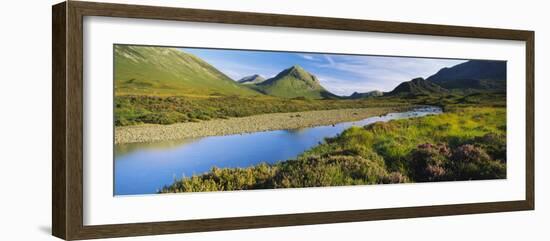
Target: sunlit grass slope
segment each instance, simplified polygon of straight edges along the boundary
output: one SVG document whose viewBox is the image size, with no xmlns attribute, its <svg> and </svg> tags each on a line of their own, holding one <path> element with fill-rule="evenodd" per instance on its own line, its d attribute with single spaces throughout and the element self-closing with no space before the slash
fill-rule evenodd
<svg viewBox="0 0 550 241">
<path fill-rule="evenodd" d="M 247 96 L 258 95 L 258 93 L 245 87 L 241 86 L 211 65 L 191 54 L 185 53 L 180 50 L 175 48 L 119 45 L 115 45 L 114 48 L 115 95 L 178 96 L 184 95 L 197 96 L 238 95 Z"/>
<path fill-rule="evenodd" d="M 253 88 L 265 94 L 278 97 L 289 98 L 293 98 L 300 97 L 310 99 L 317 99 L 336 98 L 336 96 L 325 89 L 320 83 L 320 82 L 316 76 L 308 72 L 298 65 L 293 66 L 284 70 L 274 77 L 255 85 L 248 85 L 248 87 Z"/>
</svg>

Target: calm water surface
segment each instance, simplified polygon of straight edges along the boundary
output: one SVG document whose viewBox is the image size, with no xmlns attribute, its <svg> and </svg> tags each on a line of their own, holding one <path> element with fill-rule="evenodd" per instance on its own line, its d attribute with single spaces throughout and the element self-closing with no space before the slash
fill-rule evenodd
<svg viewBox="0 0 550 241">
<path fill-rule="evenodd" d="M 213 165 L 221 168 L 228 167 L 248 167 L 263 162 L 269 163 L 296 158 L 301 153 L 317 145 L 327 137 L 333 137 L 352 126 L 362 126 L 379 121 L 387 121 L 397 119 L 416 117 L 441 113 L 441 109 L 434 107 L 422 107 L 409 112 L 392 113 L 382 116 L 372 117 L 353 122 L 346 122 L 333 125 L 287 130 L 280 130 L 221 136 L 217 136 L 187 139 L 175 142 L 171 141 L 156 143 L 124 144 L 115 146 L 114 176 L 115 180 L 114 195 L 147 194 L 155 193 L 158 189 L 170 184 L 177 178 L 186 177 L 207 172 Z"/>
</svg>

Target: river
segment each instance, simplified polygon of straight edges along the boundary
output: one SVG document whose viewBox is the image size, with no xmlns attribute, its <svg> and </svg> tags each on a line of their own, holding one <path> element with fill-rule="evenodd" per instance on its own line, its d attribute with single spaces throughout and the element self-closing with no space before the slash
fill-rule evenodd
<svg viewBox="0 0 550 241">
<path fill-rule="evenodd" d="M 435 107 L 422 107 L 407 112 L 391 113 L 381 116 L 371 117 L 358 121 L 341 123 L 334 125 L 312 127 L 299 129 L 267 131 L 244 134 L 195 138 L 178 141 L 170 141 L 154 143 L 125 144 L 115 145 L 114 178 L 114 195 L 152 194 L 164 186 L 172 183 L 176 178 L 187 177 L 209 171 L 214 166 L 221 168 L 248 167 L 262 162 L 273 163 L 295 158 L 303 152 L 319 144 L 327 137 L 333 137 L 352 126 L 364 126 L 375 122 L 416 117 L 441 113 L 442 109 Z"/>
</svg>

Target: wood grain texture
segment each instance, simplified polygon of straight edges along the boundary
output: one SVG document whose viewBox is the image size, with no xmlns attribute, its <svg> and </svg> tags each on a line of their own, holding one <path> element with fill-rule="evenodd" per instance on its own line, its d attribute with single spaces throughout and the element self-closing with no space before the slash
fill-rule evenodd
<svg viewBox="0 0 550 241">
<path fill-rule="evenodd" d="M 176 8 L 152 6 L 100 3 L 90 2 L 71 2 L 81 8 L 83 15 L 150 19 L 171 20 L 216 23 L 222 23 L 250 25 L 307 28 L 337 30 L 359 31 L 406 34 L 461 37 L 482 38 L 516 40 L 525 40 L 531 31 L 503 29 L 427 24 L 381 21 L 306 16 L 271 14 L 244 12 L 209 10 Z"/>
<path fill-rule="evenodd" d="M 529 205 L 531 210 L 535 208 L 535 163 L 534 159 L 535 151 L 535 84 L 534 80 L 535 66 L 535 32 L 530 32 L 525 40 L 526 42 L 526 201 Z"/>
<path fill-rule="evenodd" d="M 66 63 L 66 23 L 65 19 L 66 3 L 60 3 L 52 7 L 52 212 L 52 234 L 61 238 L 66 238 L 66 165 L 65 167 L 66 159 L 65 155 L 66 141 L 65 137 L 66 131 L 66 101 L 65 97 L 66 89 L 66 73 L 65 69 Z"/>
<path fill-rule="evenodd" d="M 66 108 L 67 116 L 67 135 L 66 133 L 67 147 L 66 154 L 67 160 L 66 164 L 67 172 L 67 210 L 68 214 L 67 219 L 67 233 L 68 239 L 74 239 L 79 237 L 79 233 L 83 228 L 83 146 L 83 23 L 83 16 L 77 4 L 73 2 L 69 1 L 67 7 L 67 29 L 68 33 L 67 40 L 67 90 L 66 94 L 67 98 Z"/>
<path fill-rule="evenodd" d="M 53 76 L 53 107 L 52 188 L 52 229 L 55 236 L 68 240 L 193 232 L 300 225 L 304 225 L 420 217 L 529 210 L 534 209 L 534 31 L 485 28 L 362 20 L 220 11 L 101 3 L 69 1 L 54 6 L 52 22 L 53 28 Z M 527 124 L 526 159 L 526 200 L 483 203 L 414 207 L 293 214 L 162 222 L 89 226 L 83 226 L 83 47 L 83 16 L 100 16 L 217 23 L 338 30 L 379 32 L 388 33 L 445 36 L 526 41 Z"/>
<path fill-rule="evenodd" d="M 183 233 L 240 229 L 259 228 L 304 225 L 380 220 L 425 217 L 499 212 L 528 210 L 529 206 L 523 201 L 451 205 L 447 205 L 423 207 L 411 207 L 382 209 L 311 213 L 279 215 L 210 219 L 186 221 L 155 222 L 149 223 L 123 224 L 91 226 L 85 226 L 81 233 L 79 233 L 79 238 L 89 239 L 90 238 L 99 238 L 133 236 L 143 235 Z"/>
</svg>

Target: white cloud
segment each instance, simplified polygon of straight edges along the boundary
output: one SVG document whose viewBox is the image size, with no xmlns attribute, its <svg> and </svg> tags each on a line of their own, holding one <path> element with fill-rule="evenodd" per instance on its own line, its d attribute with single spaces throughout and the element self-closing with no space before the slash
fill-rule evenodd
<svg viewBox="0 0 550 241">
<path fill-rule="evenodd" d="M 333 57 L 331 57 L 328 55 L 323 55 L 324 57 L 331 66 L 335 66 L 336 64 L 332 58 Z"/>
<path fill-rule="evenodd" d="M 426 78 L 435 73 L 441 68 L 455 65 L 465 61 L 463 60 L 434 59 L 422 58 L 392 57 L 375 56 L 323 55 L 326 61 L 314 65 L 324 71 L 322 77 L 325 80 L 327 89 L 341 95 L 349 95 L 355 91 L 362 92 L 373 90 L 390 91 L 400 83 L 418 77 Z"/>
<path fill-rule="evenodd" d="M 266 68 L 262 68 L 257 66 L 252 66 L 235 62 L 223 61 L 211 61 L 210 63 L 216 68 L 224 73 L 234 80 L 238 80 L 246 76 L 255 75 L 253 74 L 258 74 L 265 78 L 269 78 L 275 76 L 280 70 Z"/>
<path fill-rule="evenodd" d="M 384 86 L 374 82 L 358 82 L 350 84 L 350 80 L 346 79 L 342 79 L 328 76 L 324 76 L 320 75 L 322 76 L 318 76 L 319 80 L 324 87 L 331 92 L 338 95 L 342 96 L 346 96 L 350 95 L 354 92 L 362 93 L 367 92 L 374 90 L 382 90 Z"/>
<path fill-rule="evenodd" d="M 307 60 L 315 61 L 317 60 L 314 56 L 310 55 L 302 54 L 297 54 L 298 56 Z"/>
</svg>

